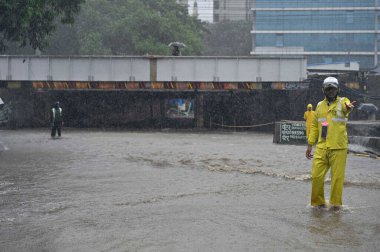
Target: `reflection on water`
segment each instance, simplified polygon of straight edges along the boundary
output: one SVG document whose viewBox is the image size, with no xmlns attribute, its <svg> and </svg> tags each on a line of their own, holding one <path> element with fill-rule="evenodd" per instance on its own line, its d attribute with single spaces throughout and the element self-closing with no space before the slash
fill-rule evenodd
<svg viewBox="0 0 380 252">
<path fill-rule="evenodd" d="M 61 139 L 52 141 L 47 131 L 0 131 L 0 247 L 2 251 L 213 251 L 331 250 L 375 251 L 379 244 L 380 217 L 378 197 L 380 176 L 378 160 L 349 155 L 346 171 L 346 182 L 343 207 L 340 211 L 318 210 L 306 207 L 309 203 L 311 162 L 304 157 L 305 147 L 272 144 L 272 135 L 249 133 L 199 133 L 64 131 Z M 326 196 L 329 192 L 328 180 L 326 186 Z"/>
<path fill-rule="evenodd" d="M 357 230 L 354 226 L 355 224 L 350 222 L 349 218 L 344 218 L 346 214 L 352 214 L 347 209 L 343 208 L 342 210 L 336 211 L 316 209 L 312 209 L 310 213 L 310 221 L 308 225 L 308 229 L 316 244 L 320 244 L 322 249 L 324 247 L 329 247 L 329 245 L 336 245 L 338 249 L 341 246 L 346 246 L 357 247 L 362 245 L 361 238 L 357 234 Z"/>
</svg>

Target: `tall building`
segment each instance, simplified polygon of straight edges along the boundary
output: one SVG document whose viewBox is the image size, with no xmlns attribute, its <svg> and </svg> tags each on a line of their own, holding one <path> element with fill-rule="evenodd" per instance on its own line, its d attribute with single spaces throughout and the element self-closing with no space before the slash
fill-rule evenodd
<svg viewBox="0 0 380 252">
<path fill-rule="evenodd" d="M 187 8 L 185 9 L 188 9 L 188 0 L 176 0 L 177 3 L 182 5 Z"/>
<path fill-rule="evenodd" d="M 359 63 L 361 69 L 366 69 L 376 67 L 378 62 L 380 11 L 379 5 L 380 0 L 309 0 L 294 0 L 290 1 L 270 0 L 255 0 L 252 7 L 252 48 L 251 55 L 269 55 L 278 56 L 285 55 L 306 56 L 309 64 L 337 63 L 342 62 L 346 63 L 355 61 Z"/>
<path fill-rule="evenodd" d="M 239 20 L 249 20 L 252 18 L 252 14 L 251 9 L 254 5 L 255 0 L 214 0 L 213 3 L 213 22 L 219 22 L 225 20 L 232 20 L 236 21 Z"/>
<path fill-rule="evenodd" d="M 192 16 L 197 17 L 198 17 L 198 5 L 196 0 L 195 0 L 193 6 Z"/>
</svg>

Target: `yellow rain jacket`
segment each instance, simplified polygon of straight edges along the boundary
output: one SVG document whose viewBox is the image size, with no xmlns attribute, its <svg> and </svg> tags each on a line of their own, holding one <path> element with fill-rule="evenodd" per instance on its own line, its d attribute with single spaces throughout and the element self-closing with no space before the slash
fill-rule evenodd
<svg viewBox="0 0 380 252">
<path fill-rule="evenodd" d="M 345 103 L 350 104 L 349 99 L 338 96 L 336 100 L 328 104 L 327 98 L 320 102 L 319 102 L 316 108 L 315 115 L 311 125 L 311 130 L 308 139 L 308 144 L 313 145 L 317 140 L 316 150 L 314 154 L 313 165 L 311 174 L 312 178 L 311 206 L 325 205 L 324 188 L 324 179 L 327 172 L 331 167 L 331 181 L 330 204 L 338 206 L 342 205 L 342 198 L 348 143 L 346 125 L 347 120 L 350 110 L 347 109 Z M 328 124 L 326 137 L 321 137 L 322 129 L 322 124 Z"/>
<path fill-rule="evenodd" d="M 323 101 L 319 102 L 316 108 L 315 115 L 311 124 L 311 128 L 310 133 L 308 137 L 308 142 L 311 146 L 318 140 L 316 147 L 324 149 L 346 149 L 348 145 L 348 142 L 346 126 L 347 119 L 350 112 L 351 111 L 347 109 L 345 103 L 350 104 L 350 100 L 347 98 L 338 96 L 336 100 L 328 105 L 328 102 L 326 98 Z M 326 138 L 321 137 L 322 126 L 322 122 L 328 122 L 328 129 Z"/>
<path fill-rule="evenodd" d="M 312 110 L 310 112 L 308 109 L 304 114 L 304 118 L 306 122 L 306 137 L 308 138 L 310 132 L 311 126 L 314 116 L 315 112 Z M 307 110 L 310 106 L 311 109 L 313 107 L 311 106 L 313 105 L 309 104 L 307 106 Z"/>
</svg>

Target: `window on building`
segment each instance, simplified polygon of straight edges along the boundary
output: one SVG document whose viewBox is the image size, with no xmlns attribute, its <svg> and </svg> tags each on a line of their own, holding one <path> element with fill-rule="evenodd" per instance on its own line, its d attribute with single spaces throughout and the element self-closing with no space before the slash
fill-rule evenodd
<svg viewBox="0 0 380 252">
<path fill-rule="evenodd" d="M 324 57 L 324 63 L 332 63 L 333 61 L 334 60 L 330 57 Z"/>
<path fill-rule="evenodd" d="M 213 19 L 214 22 L 219 22 L 219 14 L 214 14 Z"/>
<path fill-rule="evenodd" d="M 315 42 L 317 42 L 320 38 L 319 34 L 320 35 L 321 34 L 316 33 L 312 33 L 311 36 L 311 40 Z"/>
<path fill-rule="evenodd" d="M 283 47 L 284 45 L 284 38 L 283 34 L 276 34 L 276 46 L 279 47 Z"/>
<path fill-rule="evenodd" d="M 217 1 L 214 1 L 214 9 L 219 9 L 219 0 L 215 0 Z"/>
<path fill-rule="evenodd" d="M 354 12 L 352 11 L 346 11 L 346 23 L 349 24 L 353 24 L 354 22 L 354 14 L 353 16 Z"/>
<path fill-rule="evenodd" d="M 355 42 L 354 41 L 355 37 L 354 39 L 354 34 L 350 33 L 349 33 L 345 35 L 345 49 L 344 47 L 341 49 L 348 51 L 350 51 L 354 50 L 353 46 Z"/>
</svg>

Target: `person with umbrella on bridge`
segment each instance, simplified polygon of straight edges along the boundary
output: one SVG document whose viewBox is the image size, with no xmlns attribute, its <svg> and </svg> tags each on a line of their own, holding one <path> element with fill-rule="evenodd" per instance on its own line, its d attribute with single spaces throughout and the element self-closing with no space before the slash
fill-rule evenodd
<svg viewBox="0 0 380 252">
<path fill-rule="evenodd" d="M 177 42 L 172 42 L 167 45 L 170 47 L 172 47 L 172 55 L 175 56 L 180 56 L 182 55 L 180 49 L 181 48 L 183 48 L 187 46 L 184 43 L 180 42 L 175 41 Z"/>
</svg>

